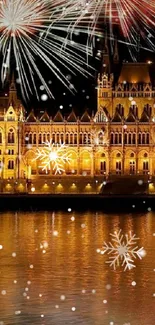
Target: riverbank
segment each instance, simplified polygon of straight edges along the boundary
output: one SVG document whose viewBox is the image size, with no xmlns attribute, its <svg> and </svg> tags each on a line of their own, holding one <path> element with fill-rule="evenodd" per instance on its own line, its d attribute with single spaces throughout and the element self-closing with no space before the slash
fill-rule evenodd
<svg viewBox="0 0 155 325">
<path fill-rule="evenodd" d="M 95 210 L 115 212 L 118 211 L 126 212 L 143 211 L 147 212 L 155 209 L 155 199 L 154 195 L 116 195 L 83 194 L 31 194 L 23 193 L 21 194 L 0 194 L 0 211 L 9 210 L 25 210 L 29 211 L 36 210 L 66 210 L 66 212 L 69 208 L 73 210 Z"/>
</svg>

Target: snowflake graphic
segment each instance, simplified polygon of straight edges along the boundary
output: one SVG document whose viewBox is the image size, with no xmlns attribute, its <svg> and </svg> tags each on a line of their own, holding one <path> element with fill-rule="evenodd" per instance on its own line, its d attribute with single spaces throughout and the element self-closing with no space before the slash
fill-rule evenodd
<svg viewBox="0 0 155 325">
<path fill-rule="evenodd" d="M 135 267 L 134 263 L 134 259 L 138 258 L 141 259 L 145 254 L 143 247 L 139 248 L 136 245 L 136 241 L 140 238 L 136 238 L 136 234 L 132 235 L 130 231 L 129 234 L 122 235 L 121 232 L 122 231 L 120 228 L 119 232 L 114 231 L 114 234 L 110 234 L 112 237 L 112 241 L 116 244 L 114 244 L 110 242 L 108 244 L 104 242 L 103 250 L 97 250 L 100 251 L 101 255 L 106 253 L 109 255 L 111 255 L 106 263 L 110 263 L 109 264 L 115 271 L 117 266 L 123 266 L 125 272 L 128 268 L 130 270 Z"/>
<path fill-rule="evenodd" d="M 61 144 L 62 143 L 58 144 L 52 143 L 52 140 L 49 141 L 48 141 L 41 143 L 45 145 L 46 146 L 42 149 L 37 149 L 36 154 L 36 158 L 35 156 L 34 160 L 38 160 L 42 161 L 42 165 L 38 167 L 40 167 L 47 172 L 47 170 L 50 170 L 52 166 L 52 168 L 55 172 L 55 174 L 60 174 L 65 171 L 64 166 L 65 162 L 71 163 L 70 162 L 71 158 L 69 153 L 66 151 L 67 145 L 66 147 L 65 143 Z"/>
</svg>

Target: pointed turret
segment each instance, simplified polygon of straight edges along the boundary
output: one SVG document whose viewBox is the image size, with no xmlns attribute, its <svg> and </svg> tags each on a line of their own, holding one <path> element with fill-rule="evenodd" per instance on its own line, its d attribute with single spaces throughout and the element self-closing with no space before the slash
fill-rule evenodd
<svg viewBox="0 0 155 325">
<path fill-rule="evenodd" d="M 15 81 L 14 73 L 13 72 L 12 76 L 9 89 L 9 105 L 13 105 L 11 106 L 16 107 L 18 106 L 18 101 L 19 103 L 17 96 L 17 91 Z"/>
<path fill-rule="evenodd" d="M 108 43 L 108 39 L 107 30 L 105 34 L 104 45 L 103 52 L 102 67 L 102 72 L 110 74 L 111 69 L 110 58 L 109 47 Z"/>
</svg>

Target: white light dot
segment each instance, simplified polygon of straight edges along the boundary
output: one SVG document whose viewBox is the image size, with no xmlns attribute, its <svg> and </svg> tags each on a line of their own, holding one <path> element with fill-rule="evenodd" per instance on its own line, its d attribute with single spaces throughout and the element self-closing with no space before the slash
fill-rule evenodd
<svg viewBox="0 0 155 325">
<path fill-rule="evenodd" d="M 61 295 L 60 298 L 63 302 L 65 299 L 65 295 Z"/>
<path fill-rule="evenodd" d="M 72 307 L 71 310 L 74 311 L 77 309 L 74 307 Z"/>
<path fill-rule="evenodd" d="M 6 295 L 6 290 L 2 290 L 1 293 L 2 295 Z"/>
<path fill-rule="evenodd" d="M 70 234 L 72 232 L 69 230 L 67 230 L 67 234 Z"/>
<path fill-rule="evenodd" d="M 143 184 L 143 180 L 138 180 L 138 184 L 141 185 Z"/>
<path fill-rule="evenodd" d="M 133 285 L 131 286 L 136 286 L 136 282 L 134 281 L 133 280 L 131 284 Z"/>
<path fill-rule="evenodd" d="M 86 292 L 85 288 L 84 290 L 83 288 L 82 293 L 85 294 Z"/>
<path fill-rule="evenodd" d="M 32 270 L 34 266 L 32 264 L 29 266 Z"/>
<path fill-rule="evenodd" d="M 39 294 L 39 297 L 42 297 L 42 294 Z"/>
<path fill-rule="evenodd" d="M 93 288 L 92 293 L 95 294 L 96 292 L 95 288 L 94 290 Z"/>
<path fill-rule="evenodd" d="M 56 236 L 54 237 L 58 236 L 58 231 L 54 230 L 53 232 L 53 236 Z"/>
<path fill-rule="evenodd" d="M 63 109 L 63 105 L 60 105 L 59 108 L 62 109 Z"/>
<path fill-rule="evenodd" d="M 48 98 L 47 94 L 42 94 L 41 96 L 41 100 L 44 101 L 46 101 Z"/>
<path fill-rule="evenodd" d="M 55 305 L 55 308 L 58 309 L 59 307 L 59 305 Z"/>
<path fill-rule="evenodd" d="M 4 248 L 2 247 L 4 246 L 0 245 L 0 250 Z"/>
<path fill-rule="evenodd" d="M 149 208 L 146 210 L 151 211 L 151 207 L 147 207 Z"/>
<path fill-rule="evenodd" d="M 96 249 L 96 252 L 99 253 L 100 253 L 101 250 L 100 249 Z"/>
<path fill-rule="evenodd" d="M 16 257 L 16 253 L 14 251 L 12 254 L 12 257 Z"/>
<path fill-rule="evenodd" d="M 13 283 L 16 284 L 17 282 L 17 280 L 14 280 Z"/>
<path fill-rule="evenodd" d="M 81 228 L 85 228 L 87 226 L 85 224 L 81 224 Z"/>
<path fill-rule="evenodd" d="M 71 212 L 73 210 L 70 208 L 68 208 L 68 212 Z"/>
<path fill-rule="evenodd" d="M 44 316 L 44 314 L 41 314 L 42 319 Z"/>
<path fill-rule="evenodd" d="M 110 290 L 111 289 L 111 285 L 109 284 L 107 284 L 106 287 L 107 290 Z"/>
<path fill-rule="evenodd" d="M 103 303 L 106 304 L 107 302 L 107 300 L 103 300 Z"/>
<path fill-rule="evenodd" d="M 15 310 L 15 315 L 18 315 L 22 313 L 20 312 L 22 311 L 18 310 L 16 312 Z"/>
<path fill-rule="evenodd" d="M 71 218 L 71 221 L 74 221 L 75 219 L 75 217 L 73 215 Z"/>
<path fill-rule="evenodd" d="M 27 284 L 30 285 L 31 283 L 31 281 L 27 281 Z"/>
</svg>

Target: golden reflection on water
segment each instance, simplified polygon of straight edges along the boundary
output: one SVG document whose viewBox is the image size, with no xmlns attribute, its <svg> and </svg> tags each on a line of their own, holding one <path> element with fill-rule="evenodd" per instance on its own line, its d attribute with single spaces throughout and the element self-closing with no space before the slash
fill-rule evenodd
<svg viewBox="0 0 155 325">
<path fill-rule="evenodd" d="M 142 214 L 114 215 L 90 212 L 80 213 L 68 212 L 39 212 L 25 213 L 21 212 L 15 213 L 8 212 L 0 215 L 0 245 L 4 246 L 0 251 L 0 325 L 12 325 L 43 324 L 48 325 L 52 324 L 115 325 L 155 325 L 155 299 L 153 295 L 155 291 L 155 246 L 155 213 Z M 124 235 L 130 231 L 138 237 L 137 245 L 144 248 L 147 254 L 142 260 L 136 259 L 134 269 L 124 272 L 121 266 L 115 271 L 105 263 L 108 259 L 107 254 L 103 255 L 96 253 L 97 248 L 101 248 L 104 241 L 108 243 L 111 239 L 110 234 L 120 229 Z M 45 250 L 39 246 L 45 242 L 49 244 Z M 61 300 L 61 295 L 65 296 L 65 300 Z M 17 253 L 14 258 L 11 253 Z M 107 285 L 112 286 L 108 291 Z M 136 285 L 131 285 L 134 280 Z M 75 311 L 71 310 L 75 306 Z"/>
</svg>

